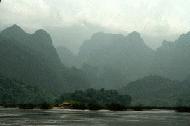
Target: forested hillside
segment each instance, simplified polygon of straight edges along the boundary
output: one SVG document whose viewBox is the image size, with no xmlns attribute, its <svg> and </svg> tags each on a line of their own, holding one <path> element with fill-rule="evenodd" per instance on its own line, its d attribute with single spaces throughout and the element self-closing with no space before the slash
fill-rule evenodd
<svg viewBox="0 0 190 126">
<path fill-rule="evenodd" d="M 32 87 L 36 87 L 41 90 L 41 89 L 46 91 L 50 94 L 56 96 L 64 92 L 70 92 L 77 89 L 81 89 L 88 88 L 88 83 L 82 71 L 78 69 L 74 68 L 68 68 L 64 66 L 61 62 L 55 48 L 54 47 L 50 36 L 47 32 L 43 30 L 39 30 L 32 34 L 27 33 L 17 25 L 12 25 L 14 26 L 9 27 L 1 32 L 0 33 L 0 74 L 8 78 L 22 82 Z M 19 83 L 17 83 L 18 89 L 19 87 Z M 6 89 L 8 91 L 11 86 Z M 13 95 L 10 91 L 9 94 Z"/>
</svg>

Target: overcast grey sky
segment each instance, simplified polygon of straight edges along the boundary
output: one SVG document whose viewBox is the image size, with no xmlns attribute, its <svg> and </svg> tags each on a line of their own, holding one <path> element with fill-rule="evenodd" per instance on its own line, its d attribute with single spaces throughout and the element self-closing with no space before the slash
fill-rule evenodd
<svg viewBox="0 0 190 126">
<path fill-rule="evenodd" d="M 135 30 L 149 36 L 153 37 L 161 37 L 164 39 L 166 39 L 173 35 L 186 32 L 190 30 L 190 0 L 2 0 L 2 3 L 0 5 L 0 21 L 1 25 L 18 24 L 25 27 L 42 28 L 45 26 L 56 26 L 61 27 L 79 24 L 83 24 L 85 22 L 107 28 L 115 30 L 119 30 L 126 31 L 130 32 Z"/>
</svg>

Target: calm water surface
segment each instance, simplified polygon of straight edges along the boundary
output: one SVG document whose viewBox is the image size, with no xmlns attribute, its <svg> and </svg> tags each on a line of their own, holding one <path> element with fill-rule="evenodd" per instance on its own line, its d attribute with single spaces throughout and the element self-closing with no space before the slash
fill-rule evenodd
<svg viewBox="0 0 190 126">
<path fill-rule="evenodd" d="M 28 110 L 10 109 L 0 108 L 0 126 L 190 126 L 190 113 L 177 113 L 173 111 L 146 111 L 140 112 L 128 111 L 123 112 L 101 111 L 89 111 L 61 110 L 57 109 L 51 110 Z"/>
</svg>

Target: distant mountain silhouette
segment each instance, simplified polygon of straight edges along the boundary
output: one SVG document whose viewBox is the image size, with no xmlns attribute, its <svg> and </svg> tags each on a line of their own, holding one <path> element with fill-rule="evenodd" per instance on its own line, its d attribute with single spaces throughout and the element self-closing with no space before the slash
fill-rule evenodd
<svg viewBox="0 0 190 126">
<path fill-rule="evenodd" d="M 140 105 L 175 106 L 181 103 L 180 105 L 190 105 L 189 97 L 190 83 L 190 59 L 190 32 L 182 35 L 174 42 L 164 41 L 161 47 L 154 51 L 147 46 L 139 33 L 135 32 L 130 33 L 126 36 L 119 34 L 102 33 L 100 32 L 93 35 L 90 39 L 85 41 L 81 47 L 78 55 L 73 54 L 71 51 L 64 47 L 59 47 L 56 49 L 53 45 L 50 35 L 45 30 L 38 30 L 32 34 L 26 33 L 23 29 L 16 25 L 14 25 L 0 32 L 0 74 L 4 76 L 0 78 L 0 90 L 6 90 L 11 94 L 10 100 L 14 94 L 11 85 L 15 86 L 16 92 L 19 96 L 18 99 L 12 99 L 17 101 L 28 86 L 30 89 L 25 92 L 29 93 L 35 89 L 42 89 L 48 92 L 47 96 L 54 96 L 64 92 L 65 93 L 81 89 L 85 89 L 90 87 L 97 88 L 118 89 L 122 92 L 131 95 L 133 100 L 132 101 L 134 105 Z M 0 103 L 3 102 L 2 98 L 7 95 L 4 91 L 3 95 L 0 95 Z M 6 87 L 10 85 L 4 85 L 9 82 L 11 83 L 10 87 Z M 32 92 L 32 99 L 36 97 Z M 156 76 L 149 76 L 151 75 L 158 75 Z"/>
<path fill-rule="evenodd" d="M 25 31 L 18 26 L 16 25 L 12 25 L 14 26 L 9 27 L 1 32 L 1 36 L 5 38 L 13 40 L 41 54 L 48 62 L 46 63 L 48 63 L 54 66 L 54 67 L 62 65 L 61 64 L 61 62 L 57 54 L 56 50 L 53 45 L 52 42 L 52 40 L 50 36 L 46 31 L 42 30 L 37 30 L 35 33 L 31 34 L 26 33 Z"/>
<path fill-rule="evenodd" d="M 181 35 L 176 41 L 172 42 L 164 41 L 161 47 L 156 50 L 152 50 L 146 45 L 138 32 L 134 32 L 130 33 L 126 36 L 120 34 L 116 34 L 102 33 L 100 32 L 93 35 L 90 39 L 85 41 L 81 47 L 78 55 L 75 60 L 73 58 L 75 57 L 67 55 L 68 57 L 72 57 L 71 59 L 62 57 L 62 61 L 66 62 L 70 62 L 70 64 L 80 67 L 85 71 L 95 87 L 101 87 L 103 86 L 107 88 L 116 88 L 134 80 L 150 75 L 157 75 L 172 79 L 173 80 L 183 80 L 190 75 L 190 65 L 189 67 L 190 61 L 190 32 Z M 73 61 L 78 61 L 77 64 L 72 64 Z M 60 56 L 64 54 L 59 54 Z"/>
<path fill-rule="evenodd" d="M 130 81 L 135 80 L 139 78 L 144 76 L 149 75 L 152 61 L 154 55 L 154 51 L 147 46 L 145 44 L 139 33 L 135 32 L 131 32 L 128 36 L 124 36 L 120 34 L 116 34 L 100 33 L 94 34 L 90 40 L 85 41 L 83 45 L 81 46 L 79 54 L 79 58 L 77 58 L 81 60 L 81 66 L 86 67 L 82 64 L 88 64 L 89 66 L 96 67 L 97 71 L 97 76 L 98 76 L 97 80 L 100 81 L 98 84 L 99 87 L 104 86 L 107 88 L 116 88 L 125 84 Z"/>
<path fill-rule="evenodd" d="M 182 34 L 176 41 L 172 42 L 170 42 L 164 41 L 161 47 L 157 49 L 154 61 L 154 73 L 173 79 L 178 80 L 184 80 L 186 77 L 190 75 L 190 68 L 189 63 L 190 65 L 190 32 L 186 33 L 188 34 Z"/>
<path fill-rule="evenodd" d="M 29 34 L 24 32 L 19 26 L 15 25 L 12 26 L 2 31 L 0 35 L 0 52 L 1 58 L 0 65 L 1 73 L 6 76 L 12 78 L 13 78 L 24 81 L 25 82 L 44 87 L 54 87 L 54 85 L 58 85 L 59 82 L 57 76 L 57 71 L 58 67 L 61 67 L 61 63 L 56 52 L 56 51 L 51 42 L 51 38 L 50 37 L 46 32 L 41 30 L 36 32 L 33 34 Z"/>
<path fill-rule="evenodd" d="M 78 70 L 76 74 L 71 72 L 76 72 L 72 69 L 66 68 L 61 62 L 55 48 L 54 47 L 50 36 L 47 32 L 43 30 L 39 30 L 32 34 L 27 33 L 17 25 L 14 25 L 4 30 L 0 34 L 0 70 L 1 74 L 7 77 L 12 78 L 23 81 L 28 84 L 37 86 L 43 88 L 45 88 L 54 93 L 57 93 L 65 91 L 69 91 L 83 87 L 87 85 L 81 78 L 79 82 L 70 82 L 71 76 L 75 79 L 82 74 L 78 74 Z M 76 76 L 71 75 L 73 74 Z M 82 86 L 80 85 L 85 84 Z"/>
</svg>

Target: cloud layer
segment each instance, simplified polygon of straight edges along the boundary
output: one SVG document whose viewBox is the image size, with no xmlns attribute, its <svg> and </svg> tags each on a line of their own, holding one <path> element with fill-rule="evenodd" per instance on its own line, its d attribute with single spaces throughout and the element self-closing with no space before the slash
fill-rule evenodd
<svg viewBox="0 0 190 126">
<path fill-rule="evenodd" d="M 171 35 L 182 33 L 190 30 L 190 8 L 189 10 L 190 0 L 2 0 L 2 3 L 0 5 L 0 25 L 18 24 L 25 27 L 41 28 L 49 26 L 53 27 L 56 26 L 64 27 L 78 24 L 82 24 L 86 22 L 103 27 L 111 29 L 126 31 L 130 32 L 135 30 L 140 32 L 146 35 L 154 37 L 173 36 Z"/>
</svg>

